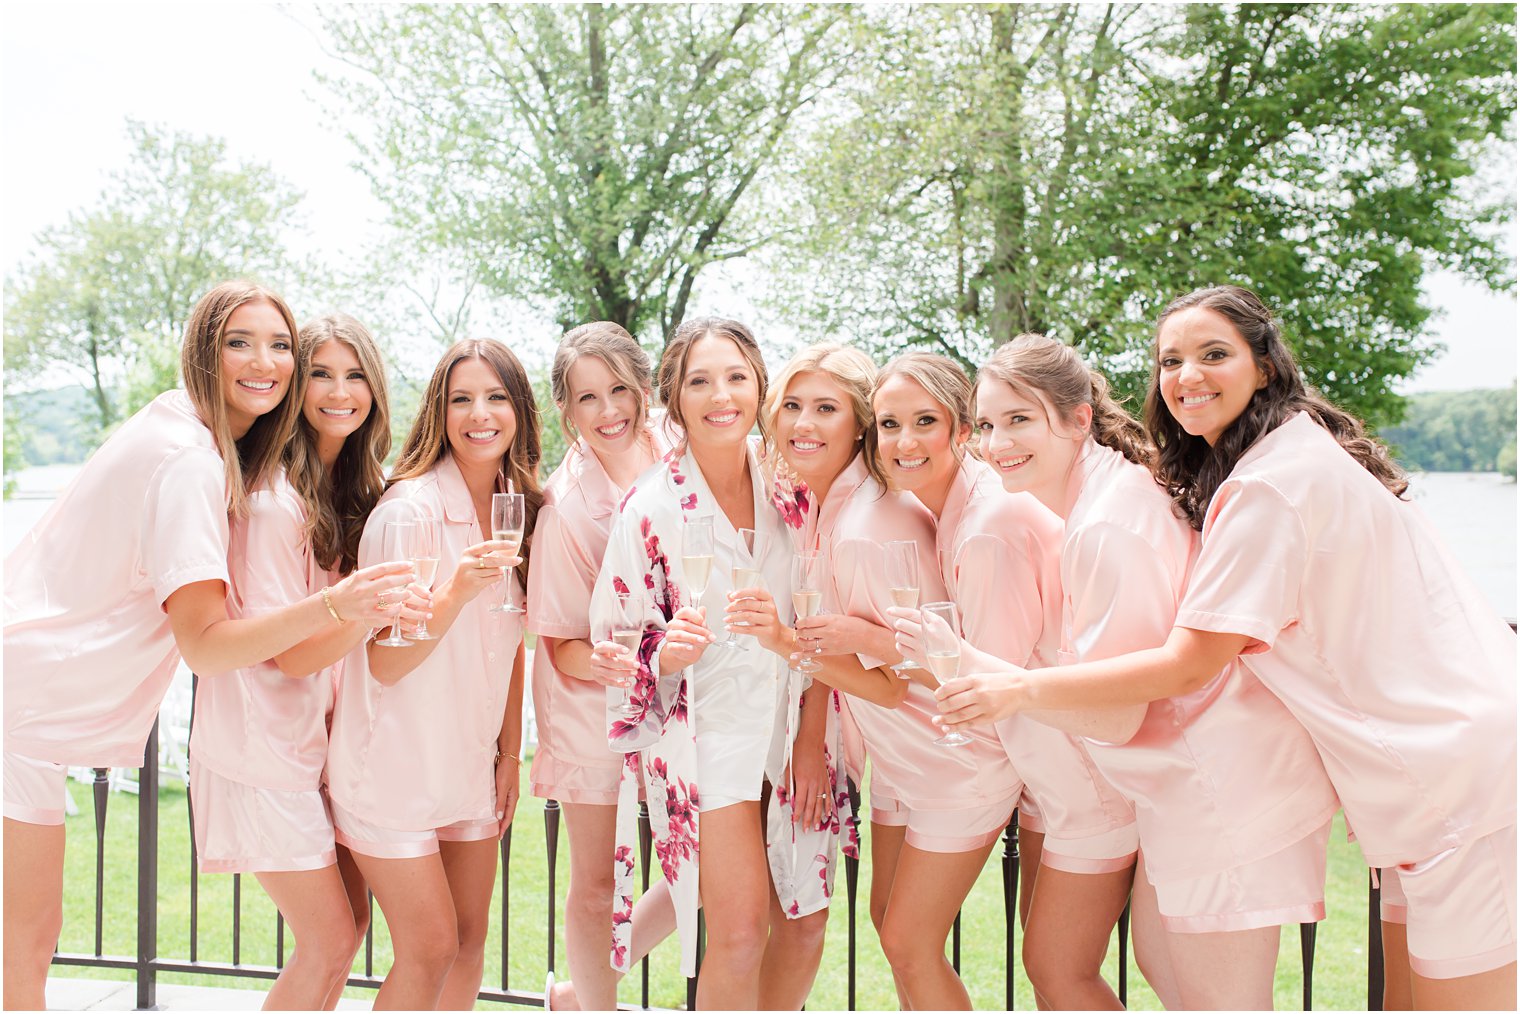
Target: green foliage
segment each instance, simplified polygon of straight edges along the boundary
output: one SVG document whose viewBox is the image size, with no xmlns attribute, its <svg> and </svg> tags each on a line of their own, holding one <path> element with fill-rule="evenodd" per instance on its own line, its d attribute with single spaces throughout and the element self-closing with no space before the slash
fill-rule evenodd
<svg viewBox="0 0 1520 1014">
<path fill-rule="evenodd" d="M 540 479 L 546 481 L 563 459 L 568 449 L 568 443 L 560 424 L 560 416 L 553 399 L 549 374 L 545 372 L 533 380 L 534 397 L 539 409 L 541 435 Z"/>
<path fill-rule="evenodd" d="M 66 224 L 40 233 L 30 260 L 5 281 L 4 361 L 13 381 L 60 374 L 76 376 L 90 391 L 97 436 L 174 383 L 185 321 L 196 299 L 208 288 L 229 278 L 252 277 L 278 286 L 296 277 L 282 242 L 301 196 L 263 164 L 228 164 L 225 142 L 128 122 L 127 132 L 134 148 L 130 166 L 116 173 L 94 209 L 71 214 Z"/>
<path fill-rule="evenodd" d="M 335 7 L 326 19 L 338 55 L 364 73 L 329 79 L 347 109 L 364 111 L 374 130 L 354 135 L 372 183 L 400 228 L 424 246 L 463 255 L 490 289 L 523 299 L 549 301 L 562 328 L 597 319 L 617 321 L 636 335 L 656 332 L 660 341 L 683 318 L 697 276 L 710 263 L 742 255 L 768 238 L 776 223 L 739 222 L 733 214 L 755 181 L 770 170 L 794 118 L 836 74 L 849 55 L 840 31 L 847 8 L 803 5 L 536 5 Z"/>
<path fill-rule="evenodd" d="M 3 498 L 9 500 L 16 488 L 16 474 L 29 466 L 23 448 L 23 429 L 17 420 L 7 412 L 3 435 Z"/>
<path fill-rule="evenodd" d="M 1385 427 L 1378 435 L 1391 445 L 1406 466 L 1425 471 L 1502 472 L 1514 476 L 1517 396 L 1513 383 L 1509 388 L 1448 392 L 1429 392 L 1410 396 L 1406 417 L 1398 426 Z"/>
<path fill-rule="evenodd" d="M 1148 374 L 1150 323 L 1167 299 L 1200 285 L 1234 281 L 1257 289 L 1283 316 L 1308 378 L 1339 404 L 1377 424 L 1398 418 L 1395 383 L 1432 355 L 1420 282 L 1431 264 L 1453 269 L 1499 290 L 1514 284 L 1494 226 L 1511 218 L 1512 193 L 1472 185 L 1479 156 L 1492 141 L 1510 141 L 1515 104 L 1514 10 L 1512 5 L 1400 6 L 1265 4 L 1065 5 L 891 6 L 872 12 L 860 62 L 831 117 L 812 136 L 802 169 L 805 188 L 788 211 L 806 223 L 798 240 L 772 261 L 785 289 L 781 304 L 805 319 L 811 336 L 845 334 L 878 351 L 923 344 L 972 364 L 1022 330 L 1052 333 L 1078 345 L 1133 394 Z"/>
<path fill-rule="evenodd" d="M 92 419 L 94 402 L 88 389 L 79 385 L 53 389 L 7 392 L 4 401 L 6 440 L 6 472 L 32 466 L 83 462 L 103 438 Z"/>
</svg>

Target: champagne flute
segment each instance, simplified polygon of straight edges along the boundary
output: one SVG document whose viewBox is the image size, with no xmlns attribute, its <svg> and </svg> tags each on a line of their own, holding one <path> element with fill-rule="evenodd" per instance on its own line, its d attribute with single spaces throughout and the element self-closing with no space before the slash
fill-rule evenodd
<svg viewBox="0 0 1520 1014">
<path fill-rule="evenodd" d="M 821 578 L 822 574 L 822 555 L 815 550 L 796 553 L 792 565 L 792 601 L 794 612 L 794 621 L 813 616 L 820 612 L 822 604 Z M 807 655 L 820 654 L 819 648 L 804 653 L 799 644 L 798 652 L 801 657 L 795 668 L 799 672 L 809 673 L 818 671 L 822 666 Z"/>
<path fill-rule="evenodd" d="M 886 543 L 888 571 L 887 578 L 891 597 L 895 606 L 906 609 L 918 606 L 920 590 L 918 547 L 916 541 L 908 540 Z M 901 661 L 890 668 L 901 678 L 909 679 L 908 672 L 922 667 L 905 656 Z"/>
<path fill-rule="evenodd" d="M 521 546 L 525 525 L 525 499 L 522 493 L 495 493 L 492 497 L 492 539 L 513 544 L 509 555 L 516 555 Z M 523 609 L 511 602 L 512 576 L 510 572 L 504 577 L 501 600 L 490 607 L 493 612 L 522 613 Z"/>
<path fill-rule="evenodd" d="M 436 519 L 424 516 L 416 521 L 410 559 L 413 565 L 416 582 L 430 588 L 435 578 L 441 554 L 441 525 Z M 437 639 L 427 630 L 425 618 L 418 623 L 409 640 L 417 641 Z"/>
<path fill-rule="evenodd" d="M 925 604 L 920 611 L 924 632 L 926 661 L 930 670 L 941 685 L 959 675 L 961 647 L 958 618 L 955 605 L 951 601 Z M 934 741 L 937 746 L 961 746 L 971 744 L 971 739 L 959 731 L 950 730 Z"/>
<path fill-rule="evenodd" d="M 409 521 L 395 521 L 386 523 L 382 532 L 382 551 L 387 561 L 411 563 L 413 555 L 413 544 L 415 537 L 416 523 Z M 400 615 L 408 593 L 405 588 L 395 589 L 397 596 L 390 636 L 373 642 L 380 646 L 399 647 L 410 646 L 412 642 L 403 637 L 400 630 Z"/>
<path fill-rule="evenodd" d="M 616 591 L 616 608 L 611 631 L 611 639 L 631 655 L 637 652 L 643 635 L 642 626 L 642 598 L 635 596 L 632 590 Z M 629 718 L 638 717 L 641 713 L 640 707 L 633 702 L 630 689 L 624 688 L 623 701 L 613 709 L 616 714 Z"/>
<path fill-rule="evenodd" d="M 709 584 L 714 558 L 714 547 L 712 521 L 710 517 L 688 518 L 682 528 L 682 554 L 683 570 L 693 595 L 692 606 L 697 608 Z"/>
<path fill-rule="evenodd" d="M 759 567 L 759 561 L 763 554 L 763 547 L 755 530 L 746 528 L 737 529 L 738 540 L 735 558 L 731 571 L 734 591 L 761 586 L 762 579 Z M 730 630 L 727 638 L 716 643 L 720 646 L 732 649 L 741 649 L 745 647 L 736 631 Z"/>
</svg>

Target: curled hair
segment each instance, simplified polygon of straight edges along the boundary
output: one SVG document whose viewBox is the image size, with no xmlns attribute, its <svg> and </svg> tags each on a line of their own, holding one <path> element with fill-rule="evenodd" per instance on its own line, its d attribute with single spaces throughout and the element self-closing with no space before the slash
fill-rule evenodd
<svg viewBox="0 0 1520 1014">
<path fill-rule="evenodd" d="M 1041 335 L 1028 333 L 1017 336 L 997 349 L 978 373 L 978 384 L 989 380 L 1003 382 L 1019 393 L 1036 401 L 1043 399 L 1054 409 L 1063 423 L 1074 424 L 1076 408 L 1090 405 L 1092 412 L 1090 435 L 1095 442 L 1119 452 L 1130 461 L 1150 468 L 1154 459 L 1154 450 L 1142 426 L 1128 414 L 1110 392 L 1106 378 L 1086 365 L 1075 349 L 1056 339 Z"/>
<path fill-rule="evenodd" d="M 904 376 L 914 381 L 948 412 L 952 420 L 952 444 L 956 433 L 973 433 L 972 383 L 959 364 L 945 356 L 924 352 L 906 352 L 892 359 L 878 372 L 872 398 L 893 377 Z M 885 475 L 885 470 L 880 453 L 878 428 L 872 424 L 865 439 L 865 452 L 873 474 Z M 964 443 L 954 446 L 963 450 L 971 445 Z"/>
<path fill-rule="evenodd" d="M 1157 320 L 1158 350 L 1160 329 L 1174 314 L 1193 309 L 1209 310 L 1225 318 L 1250 349 L 1254 363 L 1267 377 L 1266 385 L 1255 391 L 1242 413 L 1225 428 L 1212 447 L 1202 436 L 1189 435 L 1174 418 L 1161 397 L 1159 355 L 1154 365 L 1145 404 L 1145 425 L 1159 451 L 1154 471 L 1192 527 L 1201 531 L 1209 503 L 1241 457 L 1257 440 L 1304 410 L 1357 461 L 1399 498 L 1406 492 L 1409 483 L 1382 443 L 1367 434 L 1361 420 L 1329 403 L 1319 392 L 1305 384 L 1282 334 L 1280 324 L 1256 294 L 1239 286 L 1226 285 L 1197 289 L 1170 302 Z"/>
<path fill-rule="evenodd" d="M 877 381 L 877 366 L 863 351 L 833 342 L 824 342 L 807 347 L 793 356 L 772 383 L 760 413 L 770 434 L 775 434 L 782 404 L 792 380 L 809 373 L 822 373 L 838 384 L 847 396 L 858 436 L 865 441 L 874 430 L 874 416 L 870 401 Z M 864 461 L 871 475 L 884 487 L 889 484 L 877 457 L 870 453 L 865 453 Z"/>
<path fill-rule="evenodd" d="M 500 465 L 499 478 L 512 481 L 514 491 L 525 495 L 525 524 L 519 575 L 523 587 L 527 586 L 530 552 L 536 517 L 543 500 L 538 471 L 541 454 L 539 414 L 529 378 L 518 358 L 501 342 L 493 339 L 462 339 L 444 353 L 426 387 L 417 414 L 387 485 L 424 475 L 440 461 L 448 449 L 446 429 L 448 382 L 454 366 L 472 358 L 484 362 L 498 377 L 510 398 L 516 421 L 514 437 Z"/>
<path fill-rule="evenodd" d="M 763 405 L 768 394 L 768 377 L 759 345 L 750 330 L 739 322 L 726 318 L 704 317 L 685 321 L 677 327 L 667 343 L 660 361 L 657 378 L 657 390 L 661 403 L 666 409 L 668 419 L 680 429 L 685 446 L 687 425 L 679 403 L 679 392 L 686 375 L 687 363 L 692 347 L 700 340 L 709 336 L 727 338 L 735 343 L 757 379 L 759 403 Z M 757 421 L 763 445 L 770 444 L 770 431 L 764 415 L 757 412 Z"/>
<path fill-rule="evenodd" d="M 317 453 L 318 435 L 302 411 L 294 438 L 286 445 L 284 461 L 289 481 L 307 510 L 307 533 L 314 557 L 321 568 L 347 574 L 357 566 L 358 550 L 364 524 L 385 487 L 383 465 L 391 445 L 388 387 L 383 362 L 374 338 L 360 321 L 341 312 L 309 320 L 301 329 L 295 399 L 303 408 L 314 357 L 329 342 L 338 342 L 353 351 L 373 399 L 369 414 L 359 428 L 347 437 L 330 472 L 324 469 Z"/>
<path fill-rule="evenodd" d="M 300 341 L 294 318 L 285 301 L 271 290 L 248 281 L 229 281 L 217 285 L 198 300 L 187 320 L 181 355 L 181 372 L 186 392 L 200 418 L 207 426 L 224 463 L 228 514 L 246 515 L 248 493 L 268 480 L 293 432 L 300 413 L 300 398 L 295 395 L 293 382 L 278 406 L 256 418 L 242 438 L 233 439 L 223 388 L 222 351 L 227 323 L 234 311 L 246 304 L 262 301 L 271 305 L 283 318 L 295 353 L 299 359 Z"/>
<path fill-rule="evenodd" d="M 639 411 L 632 423 L 636 431 L 643 428 L 647 418 L 647 395 L 651 387 L 651 365 L 648 355 L 626 329 L 616 323 L 601 321 L 581 325 L 567 332 L 560 341 L 551 368 L 551 392 L 560 416 L 561 431 L 573 442 L 578 436 L 568 412 L 569 395 L 568 375 L 572 366 L 584 356 L 593 356 L 601 360 L 617 380 L 639 395 Z"/>
</svg>

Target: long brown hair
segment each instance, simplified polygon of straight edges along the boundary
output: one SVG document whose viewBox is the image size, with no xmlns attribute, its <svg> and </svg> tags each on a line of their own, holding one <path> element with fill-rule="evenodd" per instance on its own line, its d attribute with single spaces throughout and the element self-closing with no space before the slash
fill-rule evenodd
<svg viewBox="0 0 1520 1014">
<path fill-rule="evenodd" d="M 526 587 L 532 538 L 537 514 L 544 500 L 538 473 L 541 452 L 539 412 L 528 376 L 520 361 L 502 342 L 492 339 L 462 339 L 443 354 L 426 388 L 417 414 L 387 486 L 428 473 L 448 451 L 445 421 L 449 376 L 457 363 L 478 358 L 494 371 L 511 399 L 516 421 L 516 431 L 499 471 L 525 499 L 525 526 L 521 552 L 523 562 L 518 569 L 521 582 Z"/>
<path fill-rule="evenodd" d="M 256 418 L 246 433 L 236 441 L 232 436 L 223 389 L 222 350 L 228 319 L 240 306 L 261 300 L 270 304 L 284 319 L 297 359 L 300 354 L 299 332 L 290 309 L 279 295 L 260 285 L 245 280 L 220 283 L 200 298 L 188 317 L 181 353 L 181 371 L 185 390 L 203 423 L 209 428 L 224 463 L 228 513 L 234 515 L 246 515 L 248 493 L 266 481 L 292 435 L 300 412 L 300 398 L 296 396 L 294 381 L 277 407 Z"/>
<path fill-rule="evenodd" d="M 1155 451 L 1141 425 L 1127 414 L 1111 393 L 1106 378 L 1086 365 L 1075 349 L 1056 339 L 1027 332 L 1018 336 L 997 349 L 979 371 L 977 384 L 990 380 L 1003 382 L 1025 397 L 1044 396 L 1063 422 L 1072 423 L 1076 408 L 1084 404 L 1092 407 L 1091 437 L 1098 443 L 1117 451 L 1131 462 L 1151 467 Z"/>
<path fill-rule="evenodd" d="M 1159 356 L 1153 368 L 1145 405 L 1145 425 L 1159 452 L 1154 471 L 1192 527 L 1201 531 L 1210 500 L 1243 455 L 1257 440 L 1304 410 L 1396 497 L 1402 497 L 1409 483 L 1382 443 L 1367 434 L 1360 419 L 1336 407 L 1304 382 L 1273 314 L 1254 292 L 1236 285 L 1201 288 L 1171 301 L 1157 320 L 1158 345 L 1160 328 L 1173 314 L 1192 309 L 1207 309 L 1224 317 L 1248 346 L 1256 366 L 1268 377 L 1266 385 L 1256 391 L 1242 413 L 1228 425 L 1212 447 L 1204 438 L 1188 434 L 1174 418 L 1160 394 Z"/>
<path fill-rule="evenodd" d="M 325 470 L 317 455 L 317 435 L 303 413 L 299 416 L 295 437 L 287 444 L 284 459 L 288 479 L 306 508 L 308 537 L 315 558 L 322 569 L 348 573 L 356 567 L 359 543 L 365 522 L 385 487 L 383 462 L 391 447 L 388 387 L 382 358 L 371 333 L 354 317 L 339 312 L 310 320 L 301 329 L 295 402 L 303 405 L 315 353 L 329 342 L 339 342 L 354 352 L 373 399 L 370 411 L 360 428 L 346 438 L 330 473 Z"/>
<path fill-rule="evenodd" d="M 658 394 L 670 420 L 680 428 L 682 445 L 686 442 L 686 421 L 679 405 L 679 392 L 686 373 L 686 366 L 692 347 L 701 339 L 710 336 L 727 338 L 734 342 L 756 376 L 758 391 L 756 423 L 760 432 L 762 446 L 768 445 L 770 439 L 768 423 L 758 407 L 764 405 L 768 390 L 768 377 L 761 350 L 752 332 L 744 325 L 731 319 L 711 317 L 689 319 L 678 326 L 666 345 L 658 368 L 657 385 Z"/>
</svg>

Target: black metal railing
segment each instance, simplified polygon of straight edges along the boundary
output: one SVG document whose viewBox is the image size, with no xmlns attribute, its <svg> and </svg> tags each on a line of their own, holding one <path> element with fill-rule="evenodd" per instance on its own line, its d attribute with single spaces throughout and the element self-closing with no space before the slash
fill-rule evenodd
<svg viewBox="0 0 1520 1014">
<path fill-rule="evenodd" d="M 243 963 L 241 875 L 233 875 L 233 933 L 231 962 L 205 961 L 199 955 L 199 877 L 195 868 L 193 816 L 186 807 L 191 826 L 189 956 L 168 958 L 158 954 L 158 729 L 156 723 L 147 744 L 148 763 L 139 771 L 136 954 L 105 954 L 105 862 L 106 816 L 110 800 L 108 769 L 96 769 L 93 787 L 94 825 L 97 847 L 93 953 L 56 953 L 54 964 L 134 970 L 138 1009 L 156 1007 L 157 976 L 165 972 L 262 979 L 277 978 L 285 960 L 284 922 L 276 915 L 276 960 L 273 966 Z M 1004 832 L 1001 860 L 1002 896 L 1006 934 L 1004 951 L 1006 1008 L 1014 1010 L 1019 888 L 1019 846 L 1016 814 Z M 511 939 L 508 931 L 511 899 L 509 887 L 512 835 L 510 830 L 501 843 L 502 882 L 498 914 L 501 926 L 500 981 L 479 991 L 482 1000 L 541 1007 L 544 998 L 541 992 L 513 988 L 508 980 Z M 549 800 L 543 809 L 548 885 L 546 912 L 547 962 L 553 969 L 556 957 L 556 889 L 561 813 L 558 803 Z M 859 858 L 843 858 L 847 913 L 847 1009 L 857 1009 Z M 1368 1010 L 1380 1009 L 1382 994 L 1382 960 L 1377 888 L 1369 891 Z M 349 976 L 349 986 L 379 988 L 384 978 L 375 968 L 373 917 L 363 947 L 363 974 Z M 1311 1010 L 1315 923 L 1301 926 L 1304 1010 Z M 647 809 L 641 805 L 639 824 L 641 878 L 644 890 L 649 888 L 652 853 Z M 1127 997 L 1127 908 L 1120 924 L 1118 990 L 1121 1001 Z M 650 965 L 645 956 L 639 971 L 640 1008 L 650 1006 Z M 951 943 L 952 963 L 961 970 L 960 921 L 957 917 Z M 687 1008 L 695 1010 L 695 978 L 687 982 Z M 856 813 L 860 806 L 859 792 L 852 783 L 849 788 Z"/>
</svg>

